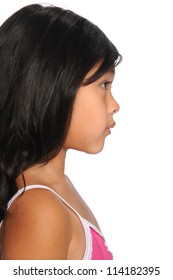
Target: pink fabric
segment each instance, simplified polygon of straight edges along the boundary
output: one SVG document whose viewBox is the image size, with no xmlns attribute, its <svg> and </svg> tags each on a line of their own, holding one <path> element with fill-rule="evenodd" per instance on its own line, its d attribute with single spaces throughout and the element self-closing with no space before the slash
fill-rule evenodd
<svg viewBox="0 0 173 280">
<path fill-rule="evenodd" d="M 104 238 L 97 232 L 92 228 L 90 226 L 90 230 L 92 238 L 92 260 L 113 260 L 113 256 L 111 252 L 109 251 L 108 250 L 106 245 L 105 242 Z"/>
</svg>

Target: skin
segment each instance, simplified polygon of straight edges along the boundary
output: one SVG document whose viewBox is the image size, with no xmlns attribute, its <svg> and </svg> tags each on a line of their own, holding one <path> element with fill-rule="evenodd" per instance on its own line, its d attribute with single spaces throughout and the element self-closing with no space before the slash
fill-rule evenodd
<svg viewBox="0 0 173 280">
<path fill-rule="evenodd" d="M 1 243 L 3 246 L 1 249 L 1 258 L 4 259 L 57 259 L 61 260 L 70 259 L 82 259 L 85 249 L 85 235 L 80 221 L 76 214 L 64 204 L 61 200 L 48 190 L 40 189 L 34 189 L 25 192 L 23 195 L 18 197 L 11 206 L 1 228 Z M 50 187 L 62 197 L 83 217 L 99 228 L 97 221 L 92 213 L 64 172 L 66 153 L 68 149 L 74 149 L 93 154 L 100 152 L 103 148 L 106 136 L 110 135 L 110 127 L 114 127 L 115 123 L 112 116 L 119 110 L 119 106 L 113 97 L 111 91 L 111 87 L 114 77 L 114 71 L 108 71 L 103 76 L 93 83 L 86 86 L 81 86 L 77 93 L 76 100 L 74 106 L 70 128 L 63 148 L 57 156 L 45 165 L 36 164 L 24 172 L 26 185 L 38 184 Z M 16 180 L 19 189 L 23 187 L 23 181 L 21 175 Z M 86 75 L 85 79 L 89 78 L 96 70 L 98 66 L 98 64 Z"/>
<path fill-rule="evenodd" d="M 93 83 L 86 86 L 80 88 L 78 92 L 74 108 L 71 125 L 69 131 L 66 141 L 65 146 L 68 150 L 69 147 L 74 149 L 84 151 L 91 154 L 94 154 L 99 152 L 103 149 L 105 138 L 110 133 L 109 128 L 115 125 L 113 118 L 114 113 L 116 113 L 119 109 L 119 105 L 114 99 L 111 93 L 111 85 L 113 81 L 114 77 L 114 71 L 108 72 L 99 79 Z M 90 77 L 96 70 L 96 66 L 90 71 L 86 77 L 86 79 Z"/>
</svg>

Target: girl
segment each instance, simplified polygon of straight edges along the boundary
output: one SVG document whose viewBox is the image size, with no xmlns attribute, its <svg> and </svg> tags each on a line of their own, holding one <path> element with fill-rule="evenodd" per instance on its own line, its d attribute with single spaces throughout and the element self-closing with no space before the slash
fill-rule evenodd
<svg viewBox="0 0 173 280">
<path fill-rule="evenodd" d="M 60 260 L 101 259 L 112 259 L 112 255 L 107 248 L 98 224 L 94 216 L 69 179 L 64 173 L 65 160 L 67 149 L 74 149 L 93 154 L 100 152 L 104 145 L 105 138 L 114 126 L 113 115 L 119 110 L 119 106 L 112 96 L 111 87 L 114 78 L 115 66 L 121 61 L 121 55 L 99 28 L 84 18 L 68 10 L 50 6 L 44 7 L 40 5 L 30 5 L 23 8 L 11 16 L 0 28 L 0 217 L 2 221 L 0 231 L 0 253 L 1 259 L 54 259 Z"/>
</svg>

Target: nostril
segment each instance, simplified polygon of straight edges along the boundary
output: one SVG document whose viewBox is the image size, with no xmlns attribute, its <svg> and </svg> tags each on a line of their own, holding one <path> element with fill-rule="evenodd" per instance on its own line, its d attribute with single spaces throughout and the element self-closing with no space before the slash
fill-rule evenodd
<svg viewBox="0 0 173 280">
<path fill-rule="evenodd" d="M 120 107 L 118 103 L 116 101 L 116 105 L 113 111 L 113 113 L 117 113 L 120 109 Z"/>
</svg>

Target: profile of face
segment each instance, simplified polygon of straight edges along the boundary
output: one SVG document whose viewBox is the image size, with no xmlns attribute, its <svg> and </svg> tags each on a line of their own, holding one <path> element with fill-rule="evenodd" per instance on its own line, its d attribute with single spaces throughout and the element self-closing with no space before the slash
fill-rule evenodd
<svg viewBox="0 0 173 280">
<path fill-rule="evenodd" d="M 75 102 L 74 104 L 71 122 L 64 146 L 64 149 L 73 149 L 83 151 L 87 153 L 94 154 L 98 153 L 102 150 L 104 145 L 105 137 L 111 133 L 111 128 L 115 127 L 115 123 L 113 119 L 113 115 L 119 110 L 119 105 L 113 97 L 111 90 L 111 86 L 114 79 L 115 72 L 112 70 L 108 71 L 102 76 L 99 79 L 88 85 L 82 86 L 79 89 L 77 93 Z M 99 66 L 98 64 L 92 68 L 85 77 L 84 82 L 95 73 Z"/>
</svg>

